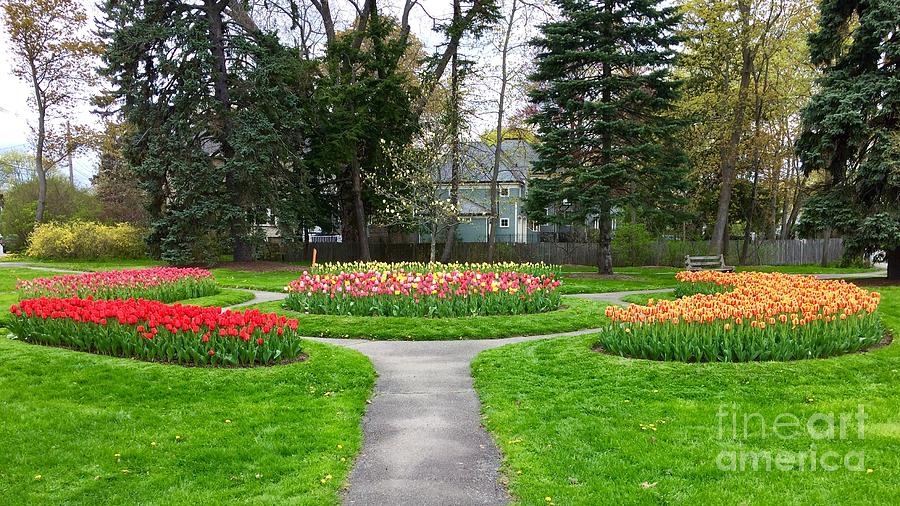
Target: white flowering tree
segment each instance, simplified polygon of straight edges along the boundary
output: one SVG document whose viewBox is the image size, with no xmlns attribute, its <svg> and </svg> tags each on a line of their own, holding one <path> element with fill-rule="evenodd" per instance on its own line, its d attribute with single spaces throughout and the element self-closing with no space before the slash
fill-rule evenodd
<svg viewBox="0 0 900 506">
<path fill-rule="evenodd" d="M 435 261 L 437 237 L 458 217 L 459 209 L 449 199 L 440 197 L 440 169 L 448 154 L 450 138 L 448 133 L 438 121 L 430 125 L 424 125 L 420 134 L 409 144 L 398 146 L 382 143 L 390 168 L 391 178 L 370 182 L 383 205 L 372 221 L 378 225 L 418 231 L 425 229 L 429 231 L 430 239 L 429 261 Z"/>
</svg>

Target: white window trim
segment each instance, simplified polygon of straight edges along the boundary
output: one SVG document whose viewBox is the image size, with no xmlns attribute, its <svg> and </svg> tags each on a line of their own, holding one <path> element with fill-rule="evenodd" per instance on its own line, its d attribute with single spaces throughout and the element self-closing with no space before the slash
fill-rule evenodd
<svg viewBox="0 0 900 506">
<path fill-rule="evenodd" d="M 541 225 L 539 222 L 533 221 L 535 222 L 531 222 L 531 231 L 534 232 L 540 232 Z"/>
<path fill-rule="evenodd" d="M 509 228 L 509 219 L 507 218 L 501 218 L 500 221 L 499 227 L 502 228 Z M 505 226 L 504 224 L 505 221 Z"/>
</svg>

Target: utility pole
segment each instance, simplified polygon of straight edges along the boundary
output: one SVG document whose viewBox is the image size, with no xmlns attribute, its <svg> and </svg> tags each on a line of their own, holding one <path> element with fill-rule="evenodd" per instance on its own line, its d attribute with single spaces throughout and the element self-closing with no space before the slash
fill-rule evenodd
<svg viewBox="0 0 900 506">
<path fill-rule="evenodd" d="M 70 183 L 74 188 L 74 172 L 73 168 L 72 147 L 71 130 L 69 120 L 66 123 L 66 147 L 69 176 Z"/>
</svg>

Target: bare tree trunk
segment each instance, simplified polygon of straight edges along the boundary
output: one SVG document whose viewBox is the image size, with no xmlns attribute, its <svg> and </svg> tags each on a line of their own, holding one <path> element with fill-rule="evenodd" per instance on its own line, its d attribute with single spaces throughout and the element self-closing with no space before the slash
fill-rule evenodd
<svg viewBox="0 0 900 506">
<path fill-rule="evenodd" d="M 351 160 L 351 171 L 353 202 L 354 216 L 356 223 L 357 238 L 359 245 L 359 255 L 361 260 L 366 261 L 371 260 L 365 210 L 362 194 L 361 177 L 361 170 L 358 155 L 354 150 Z"/>
<path fill-rule="evenodd" d="M 599 219 L 598 250 L 598 259 L 597 261 L 598 273 L 606 275 L 613 274 L 612 256 L 611 247 L 612 224 L 611 215 L 611 209 L 605 208 L 600 213 Z"/>
<path fill-rule="evenodd" d="M 209 26 L 208 36 L 211 46 L 211 54 L 214 60 L 213 75 L 213 90 L 220 109 L 211 129 L 220 145 L 221 153 L 226 165 L 233 159 L 235 153 L 230 143 L 232 127 L 230 117 L 231 106 L 226 64 L 224 23 L 222 17 L 225 4 L 210 0 L 205 0 L 204 6 Z M 238 262 L 252 259 L 252 247 L 246 240 L 246 217 L 241 212 L 231 219 L 229 226 L 230 233 L 233 244 L 233 259 Z M 232 203 L 242 211 L 244 207 L 244 192 L 238 183 L 232 166 L 225 172 L 225 187 L 232 199 Z"/>
<path fill-rule="evenodd" d="M 436 256 L 436 236 L 438 231 L 436 223 L 432 221 L 431 228 L 430 240 L 429 249 L 429 263 L 434 263 Z"/>
<path fill-rule="evenodd" d="M 74 180 L 74 174 L 72 141 L 71 132 L 71 128 L 68 120 L 66 123 L 66 154 L 69 176 L 69 181 L 71 186 L 75 187 Z"/>
<path fill-rule="evenodd" d="M 598 235 L 597 254 L 597 272 L 601 274 L 612 274 L 612 210 L 606 205 L 600 212 L 598 219 L 600 231 Z M 610 153 L 612 149 L 612 140 L 608 131 L 604 131 L 602 150 L 599 161 L 605 165 L 610 162 Z M 603 79 L 607 84 L 612 76 L 612 68 L 607 60 L 604 60 L 602 65 Z M 601 100 L 605 103 L 612 101 L 612 93 L 606 84 L 601 95 Z M 607 0 L 605 7 L 607 13 L 612 15 L 612 2 Z M 608 112 L 603 112 L 604 120 L 608 123 L 610 118 Z"/>
<path fill-rule="evenodd" d="M 887 271 L 887 279 L 896 280 L 900 279 L 900 247 L 886 251 Z"/>
<path fill-rule="evenodd" d="M 489 220 L 488 251 L 488 262 L 494 262 L 497 227 L 499 216 L 499 204 L 498 200 L 499 194 L 498 184 L 500 161 L 503 151 L 502 147 L 503 135 L 503 121 L 505 110 L 505 98 L 508 81 L 507 60 L 510 40 L 518 4 L 517 0 L 513 0 L 501 50 L 501 77 L 496 126 L 496 141 L 490 191 L 491 213 Z"/>
<path fill-rule="evenodd" d="M 745 219 L 745 227 L 739 264 L 744 265 L 746 262 L 749 250 L 749 245 L 751 238 L 751 227 L 753 210 L 756 206 L 758 191 L 759 165 L 758 167 L 758 160 L 755 164 L 752 186 L 751 199 Z"/>
<path fill-rule="evenodd" d="M 611 245 L 611 210 L 608 205 L 601 209 L 598 219 L 599 224 L 598 245 L 598 257 L 597 261 L 598 273 L 607 275 L 613 273 Z M 611 137 L 607 128 L 602 137 L 602 150 L 600 160 L 604 165 L 611 163 Z M 611 64 L 605 59 L 602 63 L 602 76 L 608 84 L 612 74 Z M 609 84 L 602 89 L 601 99 L 603 103 L 611 102 L 611 92 Z M 606 13 L 612 15 L 613 2 L 606 0 L 605 7 Z M 604 121 L 608 123 L 610 119 L 609 112 L 603 112 Z M 611 31 L 608 25 L 604 29 Z"/>
<path fill-rule="evenodd" d="M 823 236 L 823 241 L 821 259 L 821 267 L 828 267 L 829 262 L 828 253 L 828 244 L 830 241 L 832 231 L 831 227 L 827 227 L 824 231 Z"/>
<path fill-rule="evenodd" d="M 806 180 L 805 176 L 800 179 L 801 180 L 795 182 L 796 185 L 793 196 L 790 215 L 786 225 L 785 231 L 783 233 L 784 238 L 789 239 L 793 234 L 793 230 L 796 224 L 801 206 L 802 190 Z"/>
<path fill-rule="evenodd" d="M 460 177 L 460 114 L 459 73 L 458 50 L 451 55 L 451 70 L 450 111 L 451 117 L 449 126 L 451 139 L 451 172 L 450 201 L 452 206 L 458 210 Z M 440 262 L 446 263 L 450 261 L 456 237 L 456 232 L 458 220 L 458 213 L 455 213 L 450 222 L 447 229 L 446 238 Z M 453 16 L 454 22 L 460 21 L 461 13 L 460 0 L 454 0 L 453 5 L 454 12 Z"/>
<path fill-rule="evenodd" d="M 762 89 L 760 89 L 760 77 L 758 73 L 754 72 L 754 100 L 753 123 L 754 121 L 752 155 L 753 175 L 751 199 L 745 215 L 745 227 L 739 264 L 746 264 L 751 236 L 752 217 L 757 204 L 759 176 L 761 165 L 760 138 L 763 108 L 763 103 L 762 96 L 767 91 L 768 83 L 768 59 L 764 65 Z"/>
<path fill-rule="evenodd" d="M 44 152 L 46 137 L 46 103 L 44 99 L 44 95 L 38 83 L 38 71 L 33 62 L 30 62 L 31 78 L 33 84 L 33 88 L 36 107 L 38 112 L 38 127 L 35 151 L 35 169 L 38 181 L 38 199 L 35 214 L 35 223 L 38 224 L 42 222 L 45 208 L 47 191 L 46 172 L 44 165 Z"/>
<path fill-rule="evenodd" d="M 47 188 L 47 184 L 46 171 L 44 167 L 44 147 L 46 135 L 45 124 L 45 113 L 42 108 L 39 113 L 38 131 L 36 143 L 35 156 L 35 166 L 38 183 L 38 200 L 35 215 L 35 223 L 42 223 L 46 204 Z"/>
<path fill-rule="evenodd" d="M 725 253 L 725 243 L 728 239 L 726 235 L 731 198 L 735 175 L 739 146 L 743 131 L 745 105 L 748 93 L 753 59 L 748 38 L 750 30 L 749 24 L 750 6 L 747 0 L 738 0 L 738 6 L 740 11 L 741 27 L 741 40 L 742 68 L 737 100 L 734 110 L 734 117 L 729 141 L 723 150 L 720 168 L 722 180 L 716 219 L 710 243 L 710 253 L 716 255 Z"/>
</svg>

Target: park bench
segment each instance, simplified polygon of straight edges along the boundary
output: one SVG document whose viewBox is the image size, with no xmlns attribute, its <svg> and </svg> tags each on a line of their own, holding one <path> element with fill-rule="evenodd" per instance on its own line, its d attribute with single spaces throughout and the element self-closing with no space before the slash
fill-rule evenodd
<svg viewBox="0 0 900 506">
<path fill-rule="evenodd" d="M 723 272 L 734 272 L 735 268 L 732 266 L 725 265 L 724 257 L 723 255 L 713 256 L 697 256 L 685 255 L 685 266 L 686 270 L 690 271 L 713 270 Z"/>
</svg>

